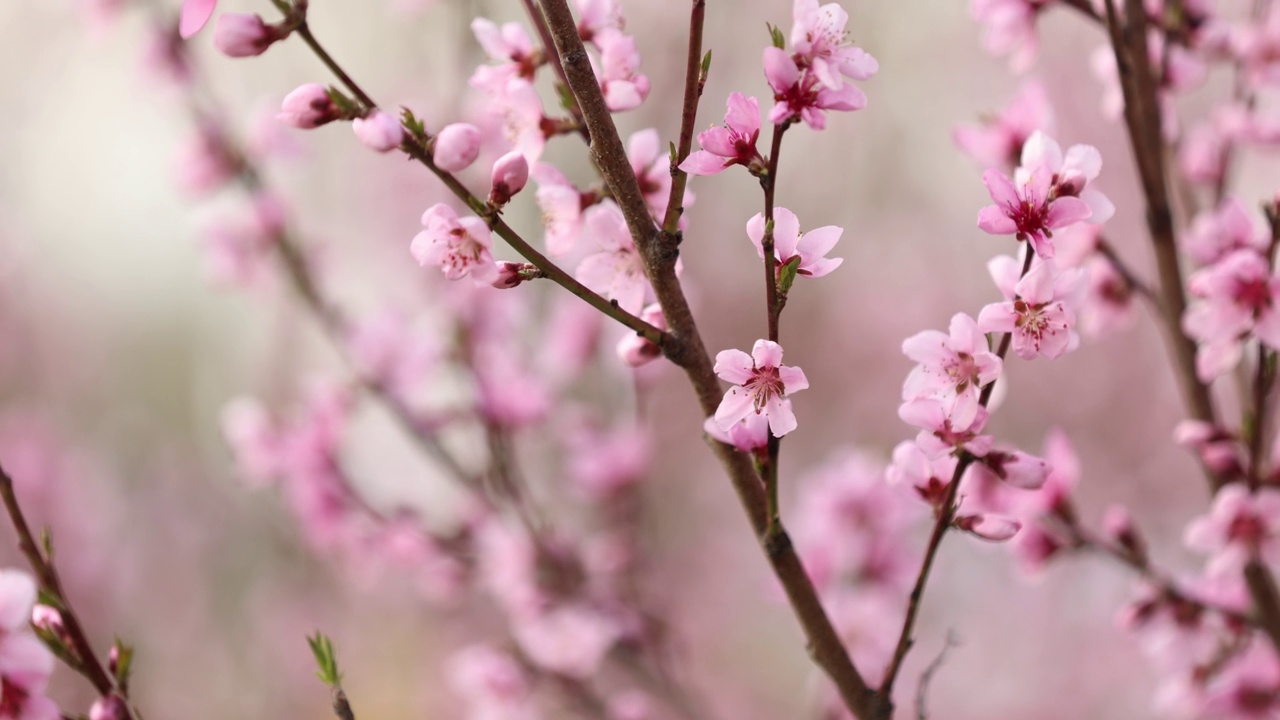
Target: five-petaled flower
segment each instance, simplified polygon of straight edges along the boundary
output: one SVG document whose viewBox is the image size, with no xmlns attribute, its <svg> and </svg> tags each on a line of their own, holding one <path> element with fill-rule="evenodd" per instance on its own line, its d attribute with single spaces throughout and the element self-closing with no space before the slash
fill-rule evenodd
<svg viewBox="0 0 1280 720">
<path fill-rule="evenodd" d="M 751 356 L 737 349 L 721 351 L 717 355 L 714 369 L 719 377 L 735 385 L 727 391 L 714 417 L 716 424 L 726 432 L 753 413 L 766 416 L 771 434 L 781 437 L 794 430 L 797 424 L 788 396 L 810 386 L 801 368 L 781 365 L 783 350 L 777 342 L 761 339 L 754 344 Z"/>
<path fill-rule="evenodd" d="M 491 254 L 491 233 L 483 220 L 475 216 L 460 217 L 447 205 L 435 204 L 422 215 L 422 223 L 426 228 L 412 240 L 411 252 L 420 265 L 439 265 L 448 279 L 456 280 L 468 275 L 479 284 L 489 285 L 498 279 L 498 269 Z"/>
<path fill-rule="evenodd" d="M 820 277 L 831 272 L 843 262 L 843 258 L 829 258 L 825 257 L 842 235 L 843 229 L 836 226 L 826 226 L 801 233 L 797 216 L 787 208 L 775 208 L 773 238 L 777 272 L 781 273 L 782 267 L 796 257 L 800 257 L 797 276 Z M 747 224 L 746 228 L 749 237 L 755 246 L 760 257 L 764 258 L 763 242 L 766 224 L 762 214 L 758 213 Z"/>
<path fill-rule="evenodd" d="M 717 174 L 735 164 L 741 164 L 756 172 L 763 170 L 765 162 L 756 146 L 761 127 L 759 103 L 758 99 L 735 92 L 728 97 L 724 127 L 716 126 L 698 134 L 698 141 L 702 149 L 691 153 L 680 165 L 680 169 L 691 175 L 710 175 Z"/>
</svg>

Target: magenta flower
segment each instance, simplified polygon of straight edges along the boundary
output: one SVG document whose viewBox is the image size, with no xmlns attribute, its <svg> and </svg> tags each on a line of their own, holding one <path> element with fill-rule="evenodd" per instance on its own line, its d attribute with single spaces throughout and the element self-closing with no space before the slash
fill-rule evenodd
<svg viewBox="0 0 1280 720">
<path fill-rule="evenodd" d="M 782 365 L 783 349 L 776 342 L 757 339 L 750 356 L 739 350 L 725 350 L 717 354 L 714 370 L 719 377 L 735 385 L 727 391 L 714 416 L 718 427 L 726 432 L 753 413 L 767 417 L 770 432 L 779 438 L 796 429 L 797 421 L 792 411 L 789 395 L 809 387 L 808 381 L 801 369 Z"/>
<path fill-rule="evenodd" d="M 421 266 L 434 265 L 440 266 L 447 279 L 454 280 L 469 276 L 478 284 L 488 285 L 497 280 L 498 271 L 490 250 L 492 241 L 490 231 L 484 221 L 477 217 L 471 216 L 459 218 L 449 206 L 437 203 L 427 210 L 422 217 L 422 223 L 426 228 L 411 241 L 411 253 Z"/>
<path fill-rule="evenodd" d="M 713 127 L 700 133 L 697 139 L 702 149 L 691 153 L 679 167 L 689 175 L 714 175 L 735 164 L 741 164 L 749 168 L 762 169 L 765 163 L 756 146 L 761 126 L 758 99 L 735 92 L 728 97 L 724 127 Z"/>
<path fill-rule="evenodd" d="M 978 319 L 978 328 L 984 332 L 1013 333 L 1012 349 L 1023 359 L 1030 360 L 1038 356 L 1054 359 L 1075 348 L 1080 341 L 1073 328 L 1076 321 L 1074 312 L 1064 302 L 1076 293 L 1080 283 L 1080 274 L 1072 271 L 1056 273 L 1050 261 L 1040 261 L 1011 288 L 1008 282 L 1018 276 L 1018 261 L 1004 255 L 988 264 L 992 274 L 1006 298 L 1006 302 L 990 304 L 983 308 Z"/>
<path fill-rule="evenodd" d="M 1280 296 L 1280 276 L 1273 275 L 1264 256 L 1251 250 L 1236 250 L 1211 266 L 1198 270 L 1188 280 L 1188 287 L 1193 299 L 1183 317 L 1183 327 L 1187 334 L 1200 343 L 1197 354 L 1197 372 L 1201 379 L 1207 382 L 1228 371 L 1240 361 L 1243 342 L 1251 332 L 1264 344 L 1274 349 L 1280 349 L 1280 314 L 1276 305 Z"/>
<path fill-rule="evenodd" d="M 963 430 L 968 428 L 978 413 L 980 389 L 1000 376 L 1002 369 L 1002 360 L 989 350 L 985 337 L 974 320 L 966 314 L 960 313 L 952 317 L 948 335 L 936 330 L 923 331 L 905 340 L 902 347 L 903 353 L 919 364 L 912 370 L 903 386 L 903 401 L 909 401 L 921 398 L 935 397 L 955 409 L 948 415 L 954 415 L 956 429 Z"/>
<path fill-rule="evenodd" d="M 206 25 L 216 9 L 217 0 L 185 0 L 182 6 L 179 27 L 179 34 L 184 39 L 190 38 L 197 33 Z"/>
<path fill-rule="evenodd" d="M 620 307 L 633 314 L 640 311 L 647 293 L 648 283 L 643 271 L 642 261 L 635 247 L 620 210 L 611 200 L 592 207 L 585 214 L 584 224 L 586 233 L 600 245 L 602 251 L 583 259 L 576 272 L 577 279 L 589 288 L 618 303 Z"/>
<path fill-rule="evenodd" d="M 958 147 L 984 167 L 1015 167 L 1018 163 L 1025 143 L 1038 130 L 1050 130 L 1053 124 L 1053 113 L 1043 83 L 1028 80 L 1005 108 L 977 125 L 962 125 L 955 128 L 952 137 Z"/>
<path fill-rule="evenodd" d="M 978 218 L 978 227 L 991 234 L 1013 234 L 1017 239 L 1030 242 L 1036 253 L 1044 258 L 1053 258 L 1054 248 L 1050 239 L 1052 230 L 1068 226 L 1089 218 L 1091 211 L 1085 202 L 1075 197 L 1053 198 L 1050 193 L 1053 172 L 1044 166 L 1040 166 L 1029 171 L 1020 168 L 1016 174 L 1018 178 L 1017 184 L 1002 172 L 993 168 L 984 172 L 983 179 L 995 204 L 981 209 Z"/>
<path fill-rule="evenodd" d="M 803 120 L 814 130 L 825 129 L 825 110 L 854 111 L 865 108 L 867 99 L 863 91 L 848 82 L 835 89 L 823 85 L 814 73 L 803 72 L 792 57 L 779 48 L 771 46 L 764 51 L 764 65 L 766 78 L 774 93 L 775 104 L 769 114 L 769 122 L 778 124 L 794 120 Z"/>
<path fill-rule="evenodd" d="M 797 274 L 801 276 L 820 277 L 830 273 L 843 262 L 843 258 L 830 258 L 824 257 L 842 237 L 843 229 L 836 226 L 826 226 L 801 233 L 797 216 L 790 210 L 779 207 L 774 210 L 774 253 L 777 260 L 776 269 L 780 275 L 783 265 L 796 257 L 800 258 Z M 755 246 L 760 257 L 764 258 L 763 241 L 766 223 L 762 214 L 758 213 L 747 222 L 747 234 Z"/>
</svg>

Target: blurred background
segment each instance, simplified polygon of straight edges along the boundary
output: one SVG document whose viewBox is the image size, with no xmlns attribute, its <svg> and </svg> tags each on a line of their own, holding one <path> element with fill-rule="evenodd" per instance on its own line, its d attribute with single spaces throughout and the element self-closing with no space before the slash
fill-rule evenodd
<svg viewBox="0 0 1280 720">
<path fill-rule="evenodd" d="M 314 678 L 304 636 L 319 627 L 334 638 L 357 715 L 390 719 L 462 715 L 441 670 L 452 651 L 486 632 L 467 607 L 428 604 L 405 574 L 362 569 L 314 550 L 278 493 L 244 484 L 218 427 L 225 403 L 247 393 L 287 408 L 304 378 L 345 373 L 344 366 L 285 285 L 268 281 L 245 293 L 210 283 L 203 237 L 232 201 L 182 192 L 180 158 L 194 131 L 180 91 L 157 75 L 149 10 L 112 7 L 110 0 L 0 3 L 0 453 L 37 522 L 53 527 L 60 565 L 99 648 L 117 634 L 136 645 L 134 700 L 150 718 L 328 717 L 328 693 Z M 781 333 L 788 363 L 803 366 L 813 389 L 794 398 L 800 425 L 784 451 L 784 504 L 794 501 L 805 472 L 851 446 L 882 460 L 913 431 L 897 419 L 901 383 L 909 369 L 900 341 L 996 299 L 985 262 L 1014 244 L 976 229 L 975 213 L 989 201 L 977 166 L 953 147 L 952 128 L 1005 105 L 1021 81 L 981 50 L 981 30 L 962 1 L 849 2 L 851 38 L 881 61 L 864 112 L 830 115 L 827 131 L 791 130 L 783 152 L 779 204 L 797 212 L 804 227 L 842 225 L 841 269 L 792 293 Z M 1114 616 L 1131 594 L 1132 577 L 1102 558 L 1070 557 L 1029 583 L 1003 548 L 955 535 L 944 546 L 902 686 L 905 710 L 919 675 L 953 633 L 957 642 L 928 689 L 932 715 L 950 720 L 1151 718 L 1155 680 L 1137 640 L 1115 629 Z M 820 687 L 789 609 L 780 601 L 729 484 L 700 440 L 700 420 L 684 377 L 670 366 L 641 372 L 656 455 L 641 490 L 645 587 L 676 637 L 674 667 L 719 717 L 802 717 L 817 711 Z M 325 283 L 345 306 L 370 313 L 391 303 L 413 306 L 442 284 L 407 253 L 424 208 L 444 198 L 435 178 L 398 157 L 374 155 L 338 125 L 304 134 L 271 124 L 281 96 L 303 82 L 330 82 L 322 67 L 298 42 L 283 42 L 251 61 L 217 55 L 208 30 L 193 40 L 193 56 L 239 135 L 272 150 L 264 166 L 302 235 L 321 252 Z M 1082 456 L 1081 507 L 1090 524 L 1113 502 L 1129 506 L 1166 567 L 1195 567 L 1179 541 L 1182 526 L 1207 504 L 1204 482 L 1170 434 L 1182 414 L 1159 332 L 1144 311 L 1133 326 L 1053 362 L 1009 362 L 1010 394 L 990 425 L 997 435 L 1035 453 L 1052 427 L 1064 429 Z M 476 100 L 464 81 L 484 58 L 467 27 L 473 16 L 519 20 L 518 2 L 313 1 L 311 27 L 354 77 L 385 104 L 409 106 L 432 127 L 461 118 Z M 710 348 L 746 348 L 765 331 L 757 259 L 742 228 L 761 203 L 755 183 L 740 171 L 695 180 L 684 249 L 685 277 Z M 1037 68 L 1055 106 L 1060 142 L 1096 144 L 1106 160 L 1099 185 L 1120 208 L 1107 233 L 1122 255 L 1149 278 L 1151 265 L 1132 163 L 1121 127 L 1101 117 L 1101 86 L 1088 64 L 1103 32 L 1072 12 L 1046 13 Z M 440 520 L 450 514 L 449 486 L 377 406 L 362 407 L 342 445 L 374 505 L 409 504 Z M 759 62 L 769 23 L 790 28 L 790 2 L 710 0 L 706 43 L 715 53 L 698 125 L 720 122 L 728 93 L 768 94 Z M 654 90 L 641 109 L 617 116 L 624 133 L 649 127 L 674 140 L 684 63 L 685 3 L 622 1 Z M 1262 195 L 1275 168 L 1252 158 L 1240 165 L 1237 185 L 1246 199 Z M 54 696 L 74 715 L 93 701 L 82 681 L 57 675 Z M 555 138 L 546 156 L 585 176 L 586 157 L 576 138 Z M 507 213 L 512 225 L 540 238 L 538 209 L 527 192 Z M 218 10 L 275 14 L 266 2 L 223 0 Z M 1221 97 L 1227 79 L 1214 77 L 1203 92 L 1205 103 Z M 12 542 L 4 540 L 6 564 L 22 564 Z M 554 287 L 511 290 L 544 300 Z M 605 356 L 622 332 L 606 326 Z M 482 188 L 487 173 L 475 168 L 467 178 Z"/>
</svg>

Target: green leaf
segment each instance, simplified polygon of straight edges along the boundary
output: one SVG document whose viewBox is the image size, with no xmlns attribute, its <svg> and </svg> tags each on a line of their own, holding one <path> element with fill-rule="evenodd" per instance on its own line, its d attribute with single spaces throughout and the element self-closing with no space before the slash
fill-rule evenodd
<svg viewBox="0 0 1280 720">
<path fill-rule="evenodd" d="M 410 109 L 406 107 L 402 107 L 402 122 L 414 137 L 420 139 L 426 137 L 426 131 L 424 123 L 416 117 Z"/>
<path fill-rule="evenodd" d="M 317 631 L 315 636 L 307 638 L 318 667 L 317 677 L 324 683 L 330 687 L 339 688 L 341 681 L 341 674 L 338 669 L 336 658 L 331 639 Z"/>
<path fill-rule="evenodd" d="M 798 255 L 788 260 L 779 270 L 778 291 L 783 295 L 787 294 L 791 288 L 797 276 L 798 270 L 802 257 Z"/>
<path fill-rule="evenodd" d="M 708 49 L 701 62 L 701 78 L 704 82 L 707 76 L 708 76 L 712 58 L 712 51 Z"/>
<path fill-rule="evenodd" d="M 577 106 L 576 100 L 573 95 L 571 89 L 563 83 L 557 82 L 555 86 L 556 93 L 560 103 L 563 108 L 571 113 L 573 113 Z"/>
<path fill-rule="evenodd" d="M 783 33 L 779 28 L 770 24 L 767 24 L 771 37 L 773 46 L 780 49 L 785 49 L 786 43 L 785 35 Z"/>
<path fill-rule="evenodd" d="M 334 86 L 330 86 L 326 91 L 330 99 L 339 109 L 344 117 L 356 117 L 362 115 L 363 111 L 353 100 L 348 97 L 338 88 Z"/>
<path fill-rule="evenodd" d="M 127 687 L 131 673 L 131 667 L 135 652 L 133 646 L 127 645 L 117 637 L 113 647 L 116 651 L 116 655 L 114 673 L 117 683 L 121 687 Z"/>
</svg>

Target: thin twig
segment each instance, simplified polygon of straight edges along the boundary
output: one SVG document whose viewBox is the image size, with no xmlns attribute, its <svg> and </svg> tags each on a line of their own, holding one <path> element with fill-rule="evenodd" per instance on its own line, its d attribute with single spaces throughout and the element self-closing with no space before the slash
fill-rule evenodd
<svg viewBox="0 0 1280 720">
<path fill-rule="evenodd" d="M 702 41 L 705 13 L 705 0 L 692 0 L 684 92 L 682 106 L 680 132 L 676 153 L 671 166 L 672 183 L 662 224 L 663 232 L 673 239 L 679 231 L 679 222 L 684 210 L 683 201 L 688 175 L 678 167 L 688 156 L 691 149 L 698 106 L 706 79 L 702 72 Z"/>
<path fill-rule="evenodd" d="M 929 686 L 934 677 L 942 666 L 950 650 L 959 645 L 954 632 L 948 632 L 943 647 L 935 658 L 924 670 L 921 674 L 917 688 L 916 699 L 916 714 L 917 720 L 927 720 L 928 716 L 926 705 Z"/>
</svg>

